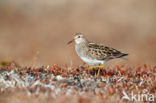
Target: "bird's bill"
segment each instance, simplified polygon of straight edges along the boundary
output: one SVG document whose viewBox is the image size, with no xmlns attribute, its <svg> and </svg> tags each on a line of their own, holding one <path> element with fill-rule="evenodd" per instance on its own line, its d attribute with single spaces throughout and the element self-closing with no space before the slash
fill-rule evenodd
<svg viewBox="0 0 156 103">
<path fill-rule="evenodd" d="M 72 40 L 67 43 L 67 44 L 71 44 L 74 40 L 75 39 Z"/>
</svg>

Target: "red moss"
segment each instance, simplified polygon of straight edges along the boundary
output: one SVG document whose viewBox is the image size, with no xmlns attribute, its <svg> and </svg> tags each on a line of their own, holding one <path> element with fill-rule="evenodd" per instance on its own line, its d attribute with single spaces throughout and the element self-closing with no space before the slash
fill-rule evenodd
<svg viewBox="0 0 156 103">
<path fill-rule="evenodd" d="M 71 68 L 66 63 L 64 68 L 62 68 L 55 64 L 52 66 L 48 68 L 43 66 L 41 67 L 21 67 L 13 62 L 13 63 L 9 62 L 11 63 L 6 63 L 6 65 L 1 68 L 0 67 L 0 72 L 7 71 L 10 73 L 10 71 L 14 69 L 21 79 L 25 78 L 27 74 L 28 75 L 33 77 L 35 81 L 32 81 L 32 83 L 35 83 L 38 79 L 42 85 L 39 84 L 33 87 L 30 86 L 21 88 L 16 87 L 17 83 L 15 84 L 15 88 L 9 89 L 13 91 L 11 92 L 15 92 L 17 93 L 22 91 L 23 92 L 29 91 L 33 98 L 41 98 L 41 94 L 48 93 L 49 96 L 53 95 L 58 92 L 57 89 L 61 89 L 59 95 L 59 92 L 56 96 L 60 97 L 62 96 L 66 96 L 66 92 L 67 94 L 70 87 L 71 93 L 70 91 L 71 99 L 73 95 L 75 95 L 80 98 L 78 99 L 80 103 L 86 103 L 90 102 L 90 99 L 82 98 L 79 93 L 79 92 L 86 93 L 88 97 L 91 95 L 96 97 L 102 100 L 104 99 L 109 101 L 109 97 L 114 96 L 114 94 L 118 95 L 120 99 L 123 95 L 122 92 L 125 91 L 128 93 L 131 93 L 131 91 L 138 92 L 142 93 L 141 92 L 146 89 L 151 93 L 155 93 L 156 87 L 155 72 L 156 74 L 156 66 L 153 67 L 149 65 L 144 64 L 143 66 L 139 66 L 133 67 L 126 65 L 118 66 L 120 65 L 115 65 L 114 68 L 106 67 L 100 69 L 100 73 L 99 78 L 96 77 L 97 71 L 98 73 L 99 68 L 93 68 L 92 70 L 88 70 L 88 67 L 84 66 L 79 66 Z M 8 76 L 8 74 L 3 77 L 8 81 L 10 81 L 13 83 L 10 85 L 14 85 L 9 74 Z M 53 90 L 48 87 L 47 87 L 43 85 L 53 86 Z M 18 99 L 22 99 L 24 97 L 20 96 L 17 96 Z M 44 77 L 43 79 L 43 75 L 47 75 Z"/>
</svg>

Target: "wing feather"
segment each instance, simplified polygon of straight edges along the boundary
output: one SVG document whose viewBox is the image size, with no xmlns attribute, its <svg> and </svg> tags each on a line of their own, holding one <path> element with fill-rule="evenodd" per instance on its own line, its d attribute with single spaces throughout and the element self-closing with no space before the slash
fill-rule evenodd
<svg viewBox="0 0 156 103">
<path fill-rule="evenodd" d="M 124 56 L 129 55 L 124 53 L 123 53 L 113 48 L 106 46 L 102 44 L 93 43 L 89 43 L 88 45 L 89 49 L 88 50 L 88 55 L 89 53 L 90 57 L 95 58 L 99 60 L 107 60 L 115 58 L 120 58 Z"/>
</svg>

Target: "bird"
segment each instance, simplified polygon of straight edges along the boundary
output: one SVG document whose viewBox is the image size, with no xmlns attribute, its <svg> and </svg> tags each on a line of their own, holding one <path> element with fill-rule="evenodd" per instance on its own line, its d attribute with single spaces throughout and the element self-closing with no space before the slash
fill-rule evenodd
<svg viewBox="0 0 156 103">
<path fill-rule="evenodd" d="M 104 64 L 109 61 L 116 58 L 122 58 L 128 55 L 127 53 L 124 53 L 111 47 L 107 46 L 103 44 L 98 43 L 89 41 L 88 40 L 82 33 L 75 33 L 74 35 L 74 39 L 68 42 L 67 44 L 72 44 L 70 43 L 75 42 L 75 49 L 77 54 L 82 60 L 83 61 L 90 66 L 89 69 L 89 70 L 94 68 L 100 68 L 104 67 Z M 97 75 L 99 75 L 100 71 L 100 69 L 99 69 Z"/>
</svg>

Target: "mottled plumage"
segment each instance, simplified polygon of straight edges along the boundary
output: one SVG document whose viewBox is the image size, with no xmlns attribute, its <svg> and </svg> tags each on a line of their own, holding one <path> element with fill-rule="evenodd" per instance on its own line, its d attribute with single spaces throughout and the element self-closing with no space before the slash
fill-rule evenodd
<svg viewBox="0 0 156 103">
<path fill-rule="evenodd" d="M 106 46 L 102 44 L 94 43 L 89 41 L 80 33 L 76 33 L 73 40 L 68 43 L 68 44 L 72 42 L 73 41 L 75 41 L 75 48 L 78 55 L 83 61 L 90 65 L 99 65 L 103 64 L 108 61 L 112 59 L 119 58 L 121 58 L 128 55 L 129 54 L 123 53 L 113 48 Z"/>
</svg>

